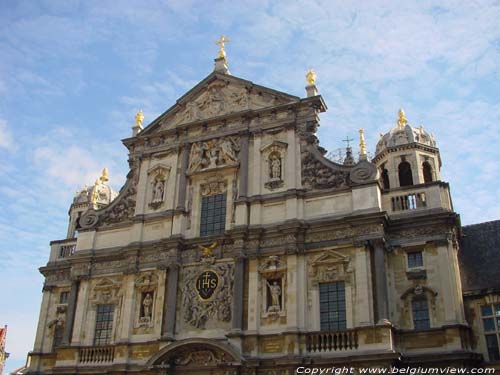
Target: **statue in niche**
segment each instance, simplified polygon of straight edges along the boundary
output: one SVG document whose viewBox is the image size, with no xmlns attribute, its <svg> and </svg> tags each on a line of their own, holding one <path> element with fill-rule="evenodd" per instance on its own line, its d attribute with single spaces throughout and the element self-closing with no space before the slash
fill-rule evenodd
<svg viewBox="0 0 500 375">
<path fill-rule="evenodd" d="M 271 282 L 271 283 L 267 280 L 266 279 L 267 288 L 268 286 L 271 299 L 270 297 L 270 305 L 268 305 L 267 311 L 270 312 L 274 312 L 281 311 L 281 296 L 282 292 L 280 284 L 277 279 Z"/>
<path fill-rule="evenodd" d="M 281 159 L 279 155 L 277 154 L 272 154 L 271 158 L 270 159 L 270 176 L 272 180 L 281 180 Z"/>
<path fill-rule="evenodd" d="M 161 179 L 157 179 L 155 183 L 154 182 L 153 197 L 152 202 L 154 203 L 158 202 L 162 202 L 164 197 L 164 180 Z"/>
<path fill-rule="evenodd" d="M 147 292 L 142 302 L 142 310 L 141 319 L 148 320 L 148 321 L 151 319 L 152 315 L 152 309 L 153 299 L 151 295 L 151 293 Z"/>
</svg>

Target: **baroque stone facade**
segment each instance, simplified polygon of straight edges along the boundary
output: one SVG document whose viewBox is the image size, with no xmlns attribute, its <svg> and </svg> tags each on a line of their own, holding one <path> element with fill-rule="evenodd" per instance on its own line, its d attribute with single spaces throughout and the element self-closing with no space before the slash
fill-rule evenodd
<svg viewBox="0 0 500 375">
<path fill-rule="evenodd" d="M 459 216 L 453 211 L 447 183 L 441 182 L 439 153 L 434 139 L 421 129 L 416 130 L 407 124 L 382 136 L 372 162 L 363 152 L 356 161 L 351 153 L 342 165 L 326 159 L 315 134 L 321 113 L 327 109 L 313 82 L 308 84 L 305 99 L 276 91 L 230 75 L 224 57 L 216 59 L 215 70 L 148 126 L 134 126 L 134 136 L 122 141 L 129 151 L 130 171 L 119 195 L 110 192 L 94 201 L 88 189 L 78 195 L 70 209 L 70 226 L 66 240 L 52 241 L 49 262 L 40 270 L 45 277 L 41 310 L 34 350 L 31 355 L 30 374 L 125 373 L 158 374 L 292 374 L 298 366 L 334 366 L 376 367 L 426 365 L 474 366 L 480 364 L 483 356 L 472 340 L 471 328 L 465 319 L 458 261 Z"/>
</svg>

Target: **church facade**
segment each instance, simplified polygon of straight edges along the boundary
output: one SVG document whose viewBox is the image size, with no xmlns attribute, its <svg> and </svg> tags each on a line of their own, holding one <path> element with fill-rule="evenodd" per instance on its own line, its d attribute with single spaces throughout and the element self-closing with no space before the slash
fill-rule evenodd
<svg viewBox="0 0 500 375">
<path fill-rule="evenodd" d="M 349 148 L 343 164 L 328 160 L 316 136 L 320 114 L 328 109 L 316 89 L 314 73 L 310 70 L 304 99 L 267 88 L 230 75 L 223 48 L 215 62 L 215 70 L 148 126 L 142 129 L 143 114 L 138 113 L 132 137 L 122 141 L 129 151 L 130 170 L 125 184 L 117 195 L 109 186 L 107 172 L 91 186 L 78 193 L 71 205 L 67 239 L 52 241 L 49 263 L 40 269 L 45 278 L 39 321 L 29 374 L 183 374 L 292 374 L 300 367 L 476 366 L 483 360 L 465 317 L 457 254 L 460 221 L 452 206 L 448 184 L 440 179 L 441 161 L 434 137 L 423 129 L 410 126 L 402 110 L 394 128 L 380 137 L 373 160 L 368 159 L 363 134 L 360 130 L 360 155 L 355 158 Z"/>
</svg>

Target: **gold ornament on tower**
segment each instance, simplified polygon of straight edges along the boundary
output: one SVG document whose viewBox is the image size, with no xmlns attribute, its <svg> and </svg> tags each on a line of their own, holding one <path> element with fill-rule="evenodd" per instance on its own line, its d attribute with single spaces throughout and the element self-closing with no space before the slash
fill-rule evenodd
<svg viewBox="0 0 500 375">
<path fill-rule="evenodd" d="M 220 48 L 218 54 L 218 58 L 226 58 L 225 45 L 225 43 L 230 42 L 230 39 L 227 38 L 223 35 L 221 35 L 220 39 L 215 42 L 215 44 L 219 45 Z"/>
<path fill-rule="evenodd" d="M 109 181 L 108 175 L 108 171 L 106 167 L 104 169 L 103 167 L 101 178 L 100 176 L 100 181 L 103 183 L 107 182 L 108 181 Z"/>
<path fill-rule="evenodd" d="M 219 243 L 215 242 L 210 245 L 211 246 L 206 247 L 202 245 L 198 245 L 198 246 L 202 252 L 202 257 L 206 258 L 207 257 L 212 257 L 213 255 L 213 250 L 219 245 L 217 244 Z"/>
<path fill-rule="evenodd" d="M 310 69 L 309 69 L 306 75 L 306 80 L 308 84 L 308 85 L 312 86 L 316 84 L 315 83 L 317 77 L 315 72 L 312 68 Z"/>
<path fill-rule="evenodd" d="M 136 126 L 142 127 L 142 122 L 143 124 L 144 117 L 142 109 L 138 111 L 135 117 L 135 120 Z"/>
<path fill-rule="evenodd" d="M 401 131 L 404 127 L 408 122 L 407 118 L 405 117 L 405 113 L 403 109 L 401 108 L 398 113 L 398 122 L 397 120 L 398 127 Z"/>
</svg>

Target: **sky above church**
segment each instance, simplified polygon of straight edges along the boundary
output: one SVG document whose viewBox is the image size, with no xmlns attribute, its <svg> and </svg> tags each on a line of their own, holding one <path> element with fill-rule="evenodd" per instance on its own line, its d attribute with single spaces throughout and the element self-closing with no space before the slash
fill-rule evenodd
<svg viewBox="0 0 500 375">
<path fill-rule="evenodd" d="M 120 140 L 130 136 L 136 111 L 142 107 L 147 124 L 173 104 L 183 94 L 212 71 L 218 47 L 213 43 L 222 33 L 232 40 L 226 47 L 231 74 L 298 96 L 305 96 L 305 73 L 311 66 L 317 72 L 317 87 L 330 109 L 322 115 L 319 136 L 322 146 L 333 152 L 345 145 L 341 140 L 348 136 L 357 140 L 358 129 L 364 127 L 369 150 L 373 153 L 380 132 L 386 132 L 396 125 L 398 108 L 403 107 L 411 125 L 424 127 L 435 135 L 443 162 L 442 178 L 450 183 L 454 207 L 465 225 L 500 218 L 500 145 L 497 133 L 500 127 L 499 82 L 500 40 L 500 3 L 496 1 L 267 1 L 263 0 L 237 1 L 103 1 L 40 1 L 2 0 L 0 7 L 0 325 L 8 324 L 7 350 L 12 354 L 6 365 L 8 371 L 23 364 L 27 352 L 32 348 L 41 298 L 42 278 L 36 269 L 47 262 L 50 240 L 65 238 L 68 209 L 75 191 L 96 180 L 103 166 L 109 167 L 111 186 L 119 191 L 127 172 L 127 153 Z"/>
</svg>

